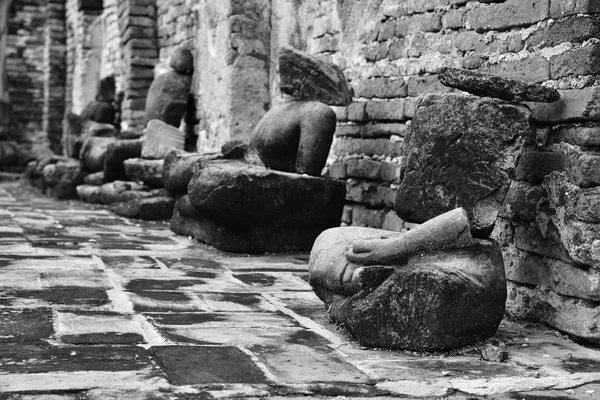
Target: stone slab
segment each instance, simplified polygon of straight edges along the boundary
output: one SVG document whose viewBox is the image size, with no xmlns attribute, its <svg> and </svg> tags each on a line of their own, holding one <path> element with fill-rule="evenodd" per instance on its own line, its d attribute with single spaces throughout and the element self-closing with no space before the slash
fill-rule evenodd
<svg viewBox="0 0 600 400">
<path fill-rule="evenodd" d="M 193 346 L 155 346 L 150 349 L 163 367 L 170 383 L 177 385 L 195 385 L 217 383 L 243 383 L 262 384 L 269 383 L 263 372 L 254 364 L 249 356 L 236 347 L 229 347 L 205 346 L 201 347 Z M 236 368 L 230 367 L 236 364 Z"/>
<path fill-rule="evenodd" d="M 149 186 L 156 187 L 163 187 L 162 173 L 163 165 L 163 160 L 149 160 L 137 158 L 125 160 L 124 163 L 125 171 L 128 177 L 135 181 L 139 181 Z"/>
</svg>

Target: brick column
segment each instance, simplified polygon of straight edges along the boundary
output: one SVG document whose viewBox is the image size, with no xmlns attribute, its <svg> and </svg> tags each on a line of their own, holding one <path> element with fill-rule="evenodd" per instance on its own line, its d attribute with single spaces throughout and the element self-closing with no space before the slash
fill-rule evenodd
<svg viewBox="0 0 600 400">
<path fill-rule="evenodd" d="M 122 128 L 139 131 L 144 128 L 145 118 L 145 107 L 146 97 L 154 76 L 154 67 L 158 60 L 158 53 L 156 23 L 156 5 L 155 0 L 124 0 L 118 2 L 119 27 L 121 35 L 121 46 L 123 57 L 124 80 L 123 85 L 124 99 L 122 105 Z"/>
<path fill-rule="evenodd" d="M 199 150 L 217 149 L 228 140 L 248 140 L 254 127 L 270 106 L 269 81 L 270 68 L 271 0 L 229 0 L 216 3 L 206 2 L 199 6 L 198 15 L 199 19 L 196 43 L 196 94 L 201 94 L 198 107 L 202 121 L 202 130 L 199 141 Z"/>
<path fill-rule="evenodd" d="M 66 51 L 65 0 L 48 0 L 46 15 L 47 19 L 46 24 L 44 54 L 44 102 L 42 128 L 49 142 L 50 148 L 56 153 L 61 154 L 62 123 L 65 107 L 66 61 Z"/>
<path fill-rule="evenodd" d="M 9 101 L 6 76 L 5 55 L 6 57 L 6 42 L 8 30 L 8 14 L 10 7 L 11 0 L 0 0 L 0 140 L 4 139 L 8 134 L 10 125 L 9 118 Z"/>
</svg>

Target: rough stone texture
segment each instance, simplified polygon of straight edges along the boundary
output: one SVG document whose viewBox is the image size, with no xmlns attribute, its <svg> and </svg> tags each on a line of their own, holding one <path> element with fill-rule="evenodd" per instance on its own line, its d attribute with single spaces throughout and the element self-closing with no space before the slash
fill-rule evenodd
<svg viewBox="0 0 600 400">
<path fill-rule="evenodd" d="M 185 134 L 181 131 L 160 120 L 153 119 L 148 123 L 143 141 L 141 153 L 141 158 L 152 159 L 163 159 L 167 153 L 172 148 L 183 150 L 185 145 Z"/>
<path fill-rule="evenodd" d="M 188 185 L 193 176 L 204 167 L 205 164 L 211 160 L 218 158 L 217 154 L 207 155 L 195 153 L 189 153 L 181 150 L 173 149 L 167 153 L 164 159 L 163 169 L 162 173 L 164 186 L 173 196 L 179 196 L 187 194 L 188 190 Z"/>
<path fill-rule="evenodd" d="M 335 321 L 344 325 L 362 346 L 409 349 L 414 350 L 438 350 L 455 348 L 475 343 L 494 335 L 503 316 L 506 297 L 506 288 L 502 256 L 497 245 L 491 242 L 480 240 L 468 248 L 451 251 L 434 251 L 413 257 L 404 265 L 393 265 L 388 278 L 371 290 L 364 290 L 351 297 L 333 293 L 311 281 L 318 296 L 324 301 L 330 317 Z M 345 253 L 349 245 L 357 240 L 381 237 L 385 232 L 367 228 L 339 228 L 326 231 L 316 241 L 311 254 L 311 271 L 318 265 L 348 264 Z M 371 266 L 372 270 L 382 269 L 382 266 Z"/>
<path fill-rule="evenodd" d="M 158 187 L 163 187 L 162 173 L 163 165 L 163 160 L 150 160 L 135 158 L 135 159 L 124 160 L 124 166 L 127 176 L 136 181 L 140 181 L 149 186 Z"/>
<path fill-rule="evenodd" d="M 100 188 L 100 202 L 103 204 L 108 204 L 124 202 L 134 199 L 148 197 L 152 196 L 150 188 L 135 182 L 127 181 L 115 181 L 113 182 L 105 183 Z"/>
<path fill-rule="evenodd" d="M 588 151 L 584 148 L 566 143 L 549 145 L 549 149 L 559 157 L 565 157 L 564 170 L 572 183 L 584 187 L 596 186 L 600 184 L 600 153 L 596 151 Z"/>
<path fill-rule="evenodd" d="M 90 137 L 84 141 L 80 151 L 79 160 L 81 161 L 82 167 L 86 172 L 93 173 L 103 171 L 105 162 L 105 158 L 108 146 L 117 140 L 113 137 Z"/>
<path fill-rule="evenodd" d="M 170 65 L 174 70 L 176 72 L 182 74 L 192 75 L 194 67 L 194 61 L 193 56 L 190 50 L 186 48 L 176 48 L 171 57 Z"/>
<path fill-rule="evenodd" d="M 290 101 L 270 110 L 261 120 L 254 130 L 250 146 L 256 149 L 261 160 L 269 168 L 289 172 L 319 176 L 326 163 L 335 130 L 336 120 L 335 114 L 330 107 L 318 102 L 306 102 Z"/>
<path fill-rule="evenodd" d="M 178 201 L 171 227 L 177 233 L 189 235 L 227 251 L 250 252 L 308 250 L 317 235 L 325 229 L 339 225 L 342 211 L 345 188 L 344 183 L 326 178 L 311 177 L 268 170 L 264 167 L 229 161 L 215 161 L 207 165 L 194 175 L 189 184 L 189 196 Z"/>
<path fill-rule="evenodd" d="M 102 204 L 101 191 L 102 190 L 100 186 L 87 184 L 83 184 L 76 187 L 77 197 L 84 202 L 94 204 Z"/>
<path fill-rule="evenodd" d="M 85 176 L 84 181 L 85 184 L 95 186 L 101 186 L 104 182 L 104 173 L 103 171 L 91 174 Z"/>
<path fill-rule="evenodd" d="M 337 66 L 322 59 L 296 50 L 288 47 L 281 47 L 279 57 L 280 90 L 285 93 L 300 101 L 316 101 L 335 106 L 346 106 L 352 102 L 352 93 L 344 75 Z"/>
<path fill-rule="evenodd" d="M 146 115 L 146 121 L 159 120 L 173 126 L 178 127 L 181 123 L 183 116 L 187 109 L 188 96 L 190 95 L 192 81 L 192 77 L 186 74 L 182 74 L 172 71 L 170 71 L 156 77 L 152 83 L 148 92 L 145 111 Z"/>
<path fill-rule="evenodd" d="M 109 182 L 117 180 L 123 180 L 127 178 L 124 166 L 124 161 L 133 158 L 138 158 L 141 156 L 142 144 L 142 140 L 127 140 L 118 140 L 108 146 L 105 157 L 104 172 L 104 178 L 105 182 Z"/>
<path fill-rule="evenodd" d="M 163 220 L 170 219 L 172 216 L 175 203 L 175 199 L 169 196 L 162 195 L 156 195 L 151 197 L 135 198 L 126 202 L 118 203 L 113 206 L 112 210 L 118 215 L 131 218 L 136 218 L 144 220 Z"/>
<path fill-rule="evenodd" d="M 68 199 L 76 197 L 76 187 L 83 182 L 83 173 L 82 173 L 79 161 L 72 159 L 60 159 L 48 164 L 43 167 L 42 172 L 45 185 L 47 188 L 47 194 L 57 199 Z"/>
<path fill-rule="evenodd" d="M 581 221 L 577 214 L 584 216 L 590 215 L 586 212 L 589 199 L 582 198 L 580 203 L 581 189 L 570 183 L 564 174 L 553 173 L 545 180 L 543 185 L 548 193 L 548 206 L 551 213 L 549 217 L 552 222 L 557 228 L 562 242 L 571 259 L 578 263 L 584 264 L 599 269 L 600 265 L 600 225 Z"/>
<path fill-rule="evenodd" d="M 551 103 L 560 100 L 560 94 L 556 89 L 548 88 L 538 84 L 530 84 L 525 82 L 507 79 L 491 75 L 471 71 L 452 68 L 443 68 L 438 75 L 439 80 L 444 85 L 474 94 L 480 96 L 486 96 L 509 101 L 520 102 L 526 101 Z"/>
<path fill-rule="evenodd" d="M 523 137 L 529 133 L 529 111 L 524 107 L 505 103 L 497 100 L 454 94 L 433 95 L 424 96 L 420 104 L 406 141 L 406 161 L 401 182 L 395 202 L 395 208 L 399 216 L 406 221 L 421 223 L 458 206 L 466 209 L 472 224 L 472 229 L 488 235 L 492 230 L 510 183 L 509 177 L 522 150 Z"/>
<path fill-rule="evenodd" d="M 248 144 L 240 141 L 230 141 L 226 143 L 221 147 L 221 152 L 224 158 L 229 159 L 240 159 L 244 158 L 248 150 L 249 146 Z"/>
</svg>

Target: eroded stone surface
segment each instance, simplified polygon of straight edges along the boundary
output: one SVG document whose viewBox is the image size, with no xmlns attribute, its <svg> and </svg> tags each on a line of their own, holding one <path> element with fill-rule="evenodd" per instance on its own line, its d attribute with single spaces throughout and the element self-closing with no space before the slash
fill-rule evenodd
<svg viewBox="0 0 600 400">
<path fill-rule="evenodd" d="M 402 179 L 395 201 L 395 209 L 399 216 L 406 221 L 420 223 L 457 207 L 462 207 L 468 212 L 472 228 L 478 235 L 490 235 L 510 183 L 510 176 L 523 147 L 523 139 L 530 129 L 529 120 L 530 112 L 526 107 L 505 103 L 499 100 L 454 94 L 432 94 L 424 97 L 420 103 L 406 139 L 405 162 Z"/>
<path fill-rule="evenodd" d="M 280 86 L 281 91 L 300 101 L 318 101 L 329 105 L 344 106 L 350 104 L 352 100 L 352 93 L 344 75 L 338 67 L 316 56 L 307 54 L 288 47 L 281 47 L 279 57 L 279 73 L 281 77 Z"/>
<path fill-rule="evenodd" d="M 167 153 L 172 148 L 183 150 L 185 143 L 185 134 L 178 129 L 171 126 L 160 120 L 154 119 L 149 121 L 146 129 L 146 133 L 142 143 L 141 157 L 148 159 L 163 159 Z"/>
<path fill-rule="evenodd" d="M 438 75 L 438 78 L 442 84 L 480 96 L 486 96 L 514 102 L 521 102 L 526 101 L 551 103 L 560 100 L 560 93 L 555 89 L 545 87 L 539 84 L 533 84 L 468 70 L 447 67 L 442 69 Z"/>
<path fill-rule="evenodd" d="M 162 187 L 163 185 L 162 175 L 163 165 L 163 160 L 149 160 L 137 158 L 123 161 L 126 173 L 133 180 L 142 182 L 147 185 L 155 187 Z"/>
</svg>

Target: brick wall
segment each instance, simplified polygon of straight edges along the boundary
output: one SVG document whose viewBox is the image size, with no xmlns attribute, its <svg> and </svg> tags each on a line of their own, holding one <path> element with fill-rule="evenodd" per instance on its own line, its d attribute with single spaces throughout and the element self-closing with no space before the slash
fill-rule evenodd
<svg viewBox="0 0 600 400">
<path fill-rule="evenodd" d="M 450 91 L 439 83 L 436 74 L 442 67 L 459 67 L 543 84 L 560 89 L 562 100 L 553 104 L 532 104 L 534 131 L 514 173 L 514 181 L 493 235 L 503 247 L 509 284 L 509 313 L 540 320 L 579 337 L 598 340 L 600 336 L 595 320 L 600 308 L 600 253 L 600 217 L 597 210 L 600 200 L 600 39 L 600 0 L 508 0 L 500 3 L 471 0 L 368 0 L 363 2 L 314 1 L 299 13 L 304 26 L 296 31 L 307 34 L 301 41 L 309 51 L 329 57 L 343 68 L 355 91 L 355 100 L 349 107 L 336 109 L 339 121 L 329 175 L 347 180 L 347 202 L 343 224 L 400 230 L 410 227 L 391 212 L 402 160 L 403 136 L 413 117 L 419 98 L 425 93 Z M 564 172 L 567 182 L 548 179 L 552 171 Z"/>
<path fill-rule="evenodd" d="M 42 0 L 14 0 L 9 11 L 9 16 L 6 59 L 6 73 L 7 83 L 11 104 L 11 126 L 12 138 L 22 143 L 29 144 L 33 143 L 42 132 L 42 121 L 44 102 L 44 44 L 46 1 Z"/>
<path fill-rule="evenodd" d="M 6 66 L 5 61 L 7 49 L 8 23 L 8 17 L 10 1 L 0 1 L 0 141 L 9 138 L 10 132 L 10 111 L 9 98 L 6 75 Z"/>
<path fill-rule="evenodd" d="M 110 76 L 114 76 L 117 91 L 121 90 L 124 86 L 124 72 L 123 57 L 120 46 L 121 40 L 118 15 L 118 0 L 105 0 L 102 16 L 103 22 L 103 44 L 101 60 L 100 79 Z"/>
</svg>

